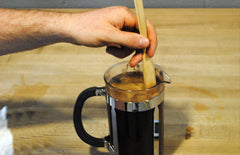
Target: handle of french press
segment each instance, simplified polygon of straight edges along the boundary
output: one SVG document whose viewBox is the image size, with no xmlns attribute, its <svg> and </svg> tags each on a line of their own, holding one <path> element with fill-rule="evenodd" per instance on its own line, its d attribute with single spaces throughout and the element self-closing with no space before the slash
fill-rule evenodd
<svg viewBox="0 0 240 155">
<path fill-rule="evenodd" d="M 102 91 L 100 90 L 105 90 L 105 88 L 103 87 L 93 87 L 85 89 L 83 92 L 82 91 L 78 97 L 74 107 L 74 111 L 73 116 L 74 126 L 77 133 L 80 138 L 86 143 L 93 146 L 98 147 L 104 147 L 104 143 L 105 139 L 103 138 L 96 138 L 87 133 L 85 129 L 84 128 L 82 121 L 82 109 L 85 102 L 88 98 L 95 96 L 101 96 L 104 94 L 98 93 Z"/>
</svg>

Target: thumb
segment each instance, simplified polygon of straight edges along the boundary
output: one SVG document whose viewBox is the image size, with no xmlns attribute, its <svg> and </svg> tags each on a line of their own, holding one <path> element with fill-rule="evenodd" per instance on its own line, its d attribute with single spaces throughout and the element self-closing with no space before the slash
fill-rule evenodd
<svg viewBox="0 0 240 155">
<path fill-rule="evenodd" d="M 123 46 L 125 46 L 132 49 L 140 49 L 147 48 L 149 45 L 149 39 L 144 37 L 141 35 L 137 33 L 124 31 L 118 30 L 110 34 L 110 39 L 109 43 L 115 44 L 119 44 Z"/>
</svg>

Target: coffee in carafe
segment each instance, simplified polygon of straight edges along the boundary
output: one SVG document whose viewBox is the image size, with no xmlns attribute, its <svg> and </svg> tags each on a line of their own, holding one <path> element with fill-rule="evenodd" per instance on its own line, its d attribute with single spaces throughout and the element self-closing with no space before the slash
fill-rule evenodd
<svg viewBox="0 0 240 155">
<path fill-rule="evenodd" d="M 76 131 L 80 138 L 85 142 L 93 146 L 100 147 L 105 146 L 109 151 L 111 153 L 119 155 L 150 155 L 162 153 L 163 139 L 163 113 L 164 91 L 164 83 L 171 81 L 168 76 L 159 66 L 155 65 L 155 68 L 157 84 L 151 88 L 145 89 L 143 79 L 142 70 L 141 66 L 135 68 L 127 67 L 128 62 L 122 62 L 111 67 L 104 73 L 105 87 L 92 87 L 85 90 L 79 95 L 74 108 L 74 123 Z M 103 138 L 96 138 L 88 134 L 84 128 L 81 117 L 82 109 L 85 102 L 88 98 L 93 96 L 105 96 L 107 105 L 107 109 L 109 126 L 109 135 Z M 154 120 L 159 122 L 159 139 L 154 139 Z M 159 148 L 155 143 L 159 143 Z"/>
</svg>

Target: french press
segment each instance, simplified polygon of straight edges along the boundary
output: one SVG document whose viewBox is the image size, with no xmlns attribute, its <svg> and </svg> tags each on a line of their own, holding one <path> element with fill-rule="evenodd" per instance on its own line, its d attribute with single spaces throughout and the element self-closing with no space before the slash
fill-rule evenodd
<svg viewBox="0 0 240 155">
<path fill-rule="evenodd" d="M 156 79 L 158 79 L 157 85 L 151 88 L 142 90 L 125 90 L 117 88 L 111 85 L 111 79 L 121 74 L 125 74 L 126 72 L 137 73 L 142 72 L 142 68 L 140 65 L 136 68 L 127 67 L 129 62 L 121 62 L 111 67 L 104 73 L 105 87 L 92 87 L 87 89 L 80 93 L 75 104 L 73 117 L 75 129 L 79 137 L 86 143 L 92 146 L 99 147 L 106 147 L 110 153 L 117 155 L 154 155 L 154 133 L 156 133 L 154 130 L 154 121 L 158 122 L 158 130 L 157 132 L 159 135 L 157 140 L 159 144 L 159 154 L 163 154 L 163 135 L 164 131 L 163 124 L 163 111 L 165 83 L 170 83 L 170 78 L 159 65 L 155 65 Z M 108 115 L 109 129 L 109 135 L 103 138 L 96 138 L 88 134 L 88 133 L 84 128 L 82 121 L 82 109 L 84 104 L 87 99 L 94 96 L 105 96 L 106 102 L 106 107 Z"/>
</svg>

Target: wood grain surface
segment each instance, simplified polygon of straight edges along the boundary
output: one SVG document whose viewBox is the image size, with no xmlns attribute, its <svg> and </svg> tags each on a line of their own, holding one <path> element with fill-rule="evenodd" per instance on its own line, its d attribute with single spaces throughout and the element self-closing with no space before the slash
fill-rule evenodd
<svg viewBox="0 0 240 155">
<path fill-rule="evenodd" d="M 145 9 L 145 16 L 155 24 L 158 37 L 159 44 L 153 61 L 164 69 L 172 77 L 172 84 L 167 85 L 165 95 L 165 129 L 164 148 L 165 154 L 239 154 L 239 9 Z M 60 43 L 33 50 L 8 55 L 0 56 L 0 107 L 8 105 L 8 123 L 14 139 L 14 148 L 15 154 L 66 154 L 95 155 L 107 154 L 107 150 L 103 148 L 97 148 L 89 146 L 79 139 L 74 129 L 72 118 L 74 103 L 79 93 L 88 87 L 104 85 L 103 76 L 106 69 L 116 63 L 131 58 L 119 59 L 105 53 L 105 48 L 93 48 L 81 47 L 70 44 Z M 106 113 L 106 104 L 103 97 L 98 97 L 87 100 L 83 113 L 85 127 L 93 136 L 102 137 L 108 134 L 108 125 Z M 83 9 L 66 11 L 87 11 Z"/>
</svg>

